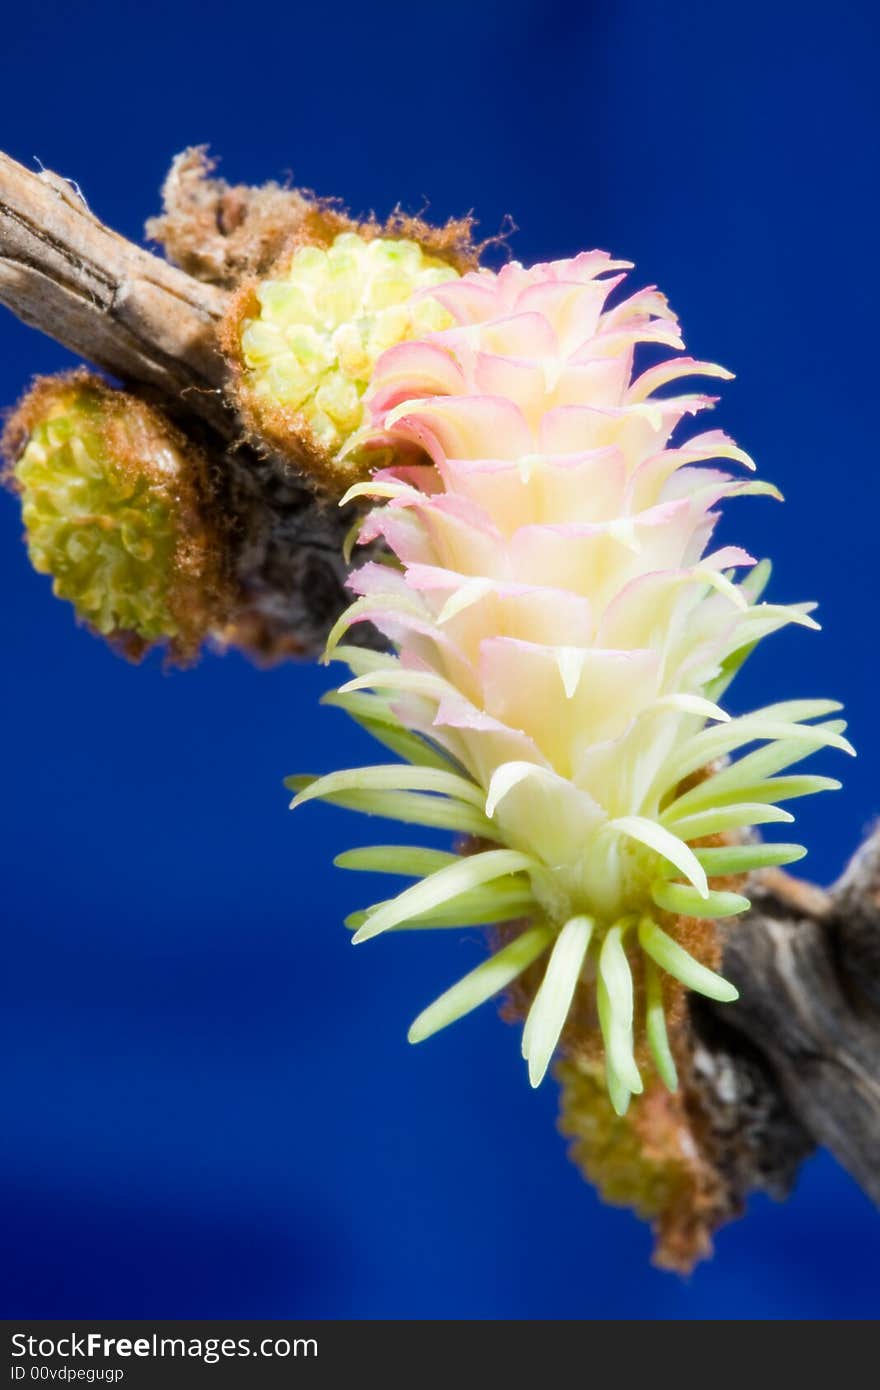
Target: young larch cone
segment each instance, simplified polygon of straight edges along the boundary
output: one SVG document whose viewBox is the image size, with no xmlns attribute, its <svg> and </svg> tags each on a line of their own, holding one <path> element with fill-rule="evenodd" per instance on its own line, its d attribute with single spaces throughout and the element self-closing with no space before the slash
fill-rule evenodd
<svg viewBox="0 0 880 1390">
<path fill-rule="evenodd" d="M 355 942 L 404 927 L 508 923 L 500 949 L 422 1013 L 409 1031 L 412 1042 L 424 1039 L 536 967 L 541 974 L 523 1029 L 523 1050 L 534 1086 L 545 1075 L 579 985 L 593 990 L 610 1097 L 619 1115 L 642 1086 L 647 1057 L 668 1087 L 677 1085 L 665 1018 L 665 978 L 721 1001 L 737 997 L 734 988 L 687 950 L 676 923 L 738 914 L 749 900 L 712 881 L 801 857 L 800 846 L 720 842 L 723 835 L 794 818 L 778 803 L 839 784 L 825 777 L 778 774 L 825 745 L 851 751 L 828 699 L 793 700 L 733 718 L 720 702 L 740 663 L 761 638 L 791 622 L 814 627 L 809 604 L 782 606 L 758 601 L 769 570 L 736 546 L 711 547 L 720 501 L 752 493 L 779 496 L 771 485 L 730 474 L 718 462 L 754 469 L 750 458 L 718 429 L 673 444 L 677 426 L 715 403 L 701 393 L 657 394 L 685 376 L 729 378 L 723 368 L 679 355 L 641 369 L 644 347 L 683 349 L 676 318 L 655 288 L 615 295 L 630 265 L 596 251 L 551 264 L 478 271 L 419 292 L 412 303 L 440 305 L 452 325 L 390 348 L 376 362 L 367 399 L 372 415 L 371 448 L 392 451 L 393 464 L 347 494 L 376 500 L 360 531 L 361 542 L 384 540 L 396 563 L 366 563 L 350 580 L 358 597 L 331 634 L 327 655 L 347 660 L 354 676 L 332 698 L 407 761 L 291 781 L 297 803 L 317 797 L 386 817 L 449 828 L 472 839 L 467 856 L 384 846 L 342 854 L 343 867 L 397 873 L 417 881 L 359 917 Z M 363 620 L 373 622 L 393 645 L 388 655 L 340 645 L 349 626 Z M 633 965 L 639 979 L 639 1010 L 634 1003 Z"/>
</svg>

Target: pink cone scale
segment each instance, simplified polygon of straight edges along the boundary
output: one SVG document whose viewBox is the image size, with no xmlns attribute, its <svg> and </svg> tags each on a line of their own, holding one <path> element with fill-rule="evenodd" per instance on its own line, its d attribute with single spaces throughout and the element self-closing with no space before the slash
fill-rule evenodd
<svg viewBox="0 0 880 1390">
<path fill-rule="evenodd" d="M 665 974 L 713 999 L 735 1000 L 734 986 L 700 963 L 656 920 L 663 912 L 708 919 L 734 915 L 749 906 L 742 894 L 712 889 L 709 879 L 799 859 L 801 847 L 748 841 L 750 827 L 794 819 L 779 803 L 839 785 L 828 777 L 778 774 L 824 746 L 852 751 L 829 699 L 792 700 L 732 718 L 723 699 L 738 666 L 760 639 L 791 623 L 814 627 L 810 604 L 784 606 L 760 601 L 770 568 L 737 547 L 712 545 L 719 503 L 747 494 L 779 494 L 752 476 L 753 461 L 719 429 L 694 431 L 693 420 L 715 400 L 681 381 L 731 376 L 716 365 L 673 354 L 644 369 L 639 359 L 683 350 L 677 319 L 655 288 L 628 294 L 621 286 L 630 265 L 597 251 L 550 264 L 477 271 L 425 291 L 452 316 L 453 326 L 393 347 L 378 358 L 370 384 L 368 441 L 397 461 L 348 494 L 373 500 L 358 539 L 385 542 L 393 563 L 366 562 L 350 579 L 356 599 L 331 634 L 326 657 L 348 661 L 352 676 L 329 700 L 347 710 L 396 756 L 377 766 L 290 780 L 296 804 L 317 797 L 378 816 L 442 828 L 473 838 L 467 855 L 385 844 L 340 855 L 343 868 L 399 874 L 413 881 L 399 894 L 355 916 L 356 942 L 396 929 L 509 923 L 507 944 L 418 1015 L 409 1037 L 418 1042 L 473 1009 L 539 962 L 543 975 L 524 1027 L 523 1050 L 533 1086 L 546 1073 L 580 982 L 594 988 L 611 1100 L 620 1114 L 644 1085 L 635 1057 L 633 962 L 639 955 L 646 994 L 645 1037 L 653 1067 L 671 1089 L 677 1084 L 657 981 Z M 346 645 L 349 628 L 371 621 L 391 644 L 386 654 Z M 745 843 L 718 844 L 722 831 Z"/>
</svg>

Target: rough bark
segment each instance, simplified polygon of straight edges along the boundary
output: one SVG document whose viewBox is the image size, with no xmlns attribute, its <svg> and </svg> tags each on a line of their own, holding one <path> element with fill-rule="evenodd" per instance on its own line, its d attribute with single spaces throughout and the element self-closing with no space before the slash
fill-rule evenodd
<svg viewBox="0 0 880 1390">
<path fill-rule="evenodd" d="M 239 511 L 240 578 L 253 597 L 253 622 L 264 627 L 267 656 L 286 649 L 312 653 L 343 605 L 341 542 L 346 522 L 320 502 L 286 462 L 257 453 L 242 440 L 240 423 L 226 394 L 226 368 L 216 345 L 216 330 L 228 298 L 225 290 L 176 268 L 114 234 L 95 218 L 74 186 L 50 173 L 32 173 L 0 154 L 0 299 L 18 316 L 124 382 L 147 388 L 176 420 L 210 446 L 229 474 L 230 505 Z M 692 1010 L 697 1040 L 693 1061 L 695 1084 L 730 1194 L 731 1210 L 754 1188 L 785 1196 L 804 1156 L 816 1145 L 826 1145 L 876 1201 L 880 1198 L 880 837 L 876 832 L 858 852 L 839 884 L 827 893 L 774 870 L 752 883 L 753 910 L 725 934 L 724 972 L 741 990 L 739 1004 L 722 1008 L 697 1001 Z M 188 185 L 171 210 L 179 217 L 191 200 L 194 215 L 218 229 L 202 274 L 217 282 L 228 282 L 222 237 L 240 228 L 242 189 L 234 190 L 237 215 L 228 218 L 229 190 L 216 181 L 194 199 Z M 177 248 L 189 246 L 179 220 L 172 224 Z M 229 243 L 233 260 L 243 254 L 238 240 Z M 185 261 L 193 269 L 201 264 L 188 248 Z"/>
<path fill-rule="evenodd" d="M 790 1137 L 780 1145 L 777 1134 L 758 1162 L 771 1183 L 778 1178 L 783 1189 L 791 1155 L 805 1139 L 829 1149 L 876 1203 L 880 1203 L 880 1001 L 878 997 L 880 950 L 880 830 L 875 830 L 854 857 L 838 884 L 827 893 L 777 870 L 758 876 L 750 886 L 751 912 L 725 932 L 724 972 L 741 990 L 736 1007 L 711 1007 L 716 1030 L 703 1029 L 704 1040 L 714 1036 L 716 1053 L 749 1055 L 764 1067 L 766 1086 L 779 1095 L 790 1123 Z"/>
<path fill-rule="evenodd" d="M 200 282 L 106 228 L 90 211 L 76 186 L 50 172 L 33 173 L 0 153 L 0 298 L 17 316 L 122 380 L 147 385 L 202 419 L 228 439 L 234 438 L 234 418 L 224 400 L 225 364 L 216 344 L 216 331 L 228 296 L 215 286 Z"/>
</svg>

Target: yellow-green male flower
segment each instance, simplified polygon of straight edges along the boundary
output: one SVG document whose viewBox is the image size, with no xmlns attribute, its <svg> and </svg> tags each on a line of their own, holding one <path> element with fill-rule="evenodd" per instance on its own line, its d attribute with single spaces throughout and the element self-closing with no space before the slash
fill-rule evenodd
<svg viewBox="0 0 880 1390">
<path fill-rule="evenodd" d="M 72 602 L 79 618 L 134 658 L 156 643 L 165 642 L 173 659 L 188 660 L 221 613 L 225 591 L 216 540 L 209 522 L 207 467 L 199 452 L 156 410 L 129 394 L 114 390 L 84 371 L 38 381 L 11 418 L 3 440 L 11 484 L 20 494 L 29 555 L 35 570 L 52 576 L 55 595 Z"/>
<path fill-rule="evenodd" d="M 297 249 L 284 267 L 246 290 L 233 313 L 233 331 L 226 338 L 239 365 L 238 396 L 243 413 L 260 436 L 306 462 L 309 472 L 323 482 L 363 474 L 364 461 L 357 447 L 365 416 L 363 399 L 376 361 L 388 347 L 452 325 L 452 316 L 437 301 L 412 295 L 457 277 L 456 268 L 410 239 L 375 236 L 368 240 L 352 230 L 337 234 L 329 246 L 305 245 Z M 373 452 L 369 460 L 375 465 L 384 461 Z"/>
</svg>

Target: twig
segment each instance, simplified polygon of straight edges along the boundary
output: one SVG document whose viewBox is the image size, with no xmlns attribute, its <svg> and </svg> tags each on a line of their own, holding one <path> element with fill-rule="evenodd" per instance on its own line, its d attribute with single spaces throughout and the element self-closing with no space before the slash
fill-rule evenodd
<svg viewBox="0 0 880 1390">
<path fill-rule="evenodd" d="M 341 540 L 347 522 L 320 503 L 287 463 L 258 454 L 242 441 L 240 424 L 226 393 L 226 368 L 216 345 L 216 329 L 227 301 L 226 290 L 187 274 L 116 235 L 96 219 L 69 183 L 48 172 L 33 173 L 0 154 L 0 300 L 25 321 L 125 382 L 148 388 L 183 427 L 207 442 L 229 474 L 232 505 L 239 512 L 239 578 L 252 599 L 254 625 L 264 629 L 266 653 L 313 652 L 344 604 Z M 742 992 L 736 1007 L 694 1005 L 694 1079 L 727 1192 L 722 1204 L 729 1215 L 755 1187 L 784 1196 L 805 1154 L 817 1143 L 828 1147 L 874 1199 L 880 1201 L 880 836 L 875 832 L 855 858 L 840 883 L 827 894 L 776 871 L 763 874 L 752 885 L 753 909 L 726 933 L 724 970 Z M 230 191 L 216 180 L 197 198 L 187 183 L 182 204 L 204 219 L 206 198 L 229 202 Z M 214 236 L 204 274 L 224 280 L 223 244 Z M 273 207 L 262 206 L 261 237 L 276 234 Z M 177 220 L 173 232 L 182 246 L 188 241 Z M 187 265 L 201 265 L 190 249 Z"/>
<path fill-rule="evenodd" d="M 23 320 L 120 379 L 148 385 L 207 422 L 228 440 L 234 437 L 236 425 L 222 394 L 227 370 L 216 345 L 216 331 L 228 297 L 221 289 L 198 281 L 108 229 L 90 211 L 71 183 L 48 171 L 34 173 L 0 153 L 0 300 Z"/>
<path fill-rule="evenodd" d="M 840 881 L 828 894 L 778 871 L 768 871 L 751 885 L 752 910 L 726 933 L 724 972 L 741 990 L 736 1006 L 714 1010 L 714 1018 L 722 1023 L 735 1052 L 737 1038 L 758 1052 L 797 1126 L 816 1144 L 828 1148 L 874 1200 L 880 1204 L 880 1011 L 878 1004 L 880 945 L 880 831 L 875 830 L 853 859 Z"/>
</svg>

